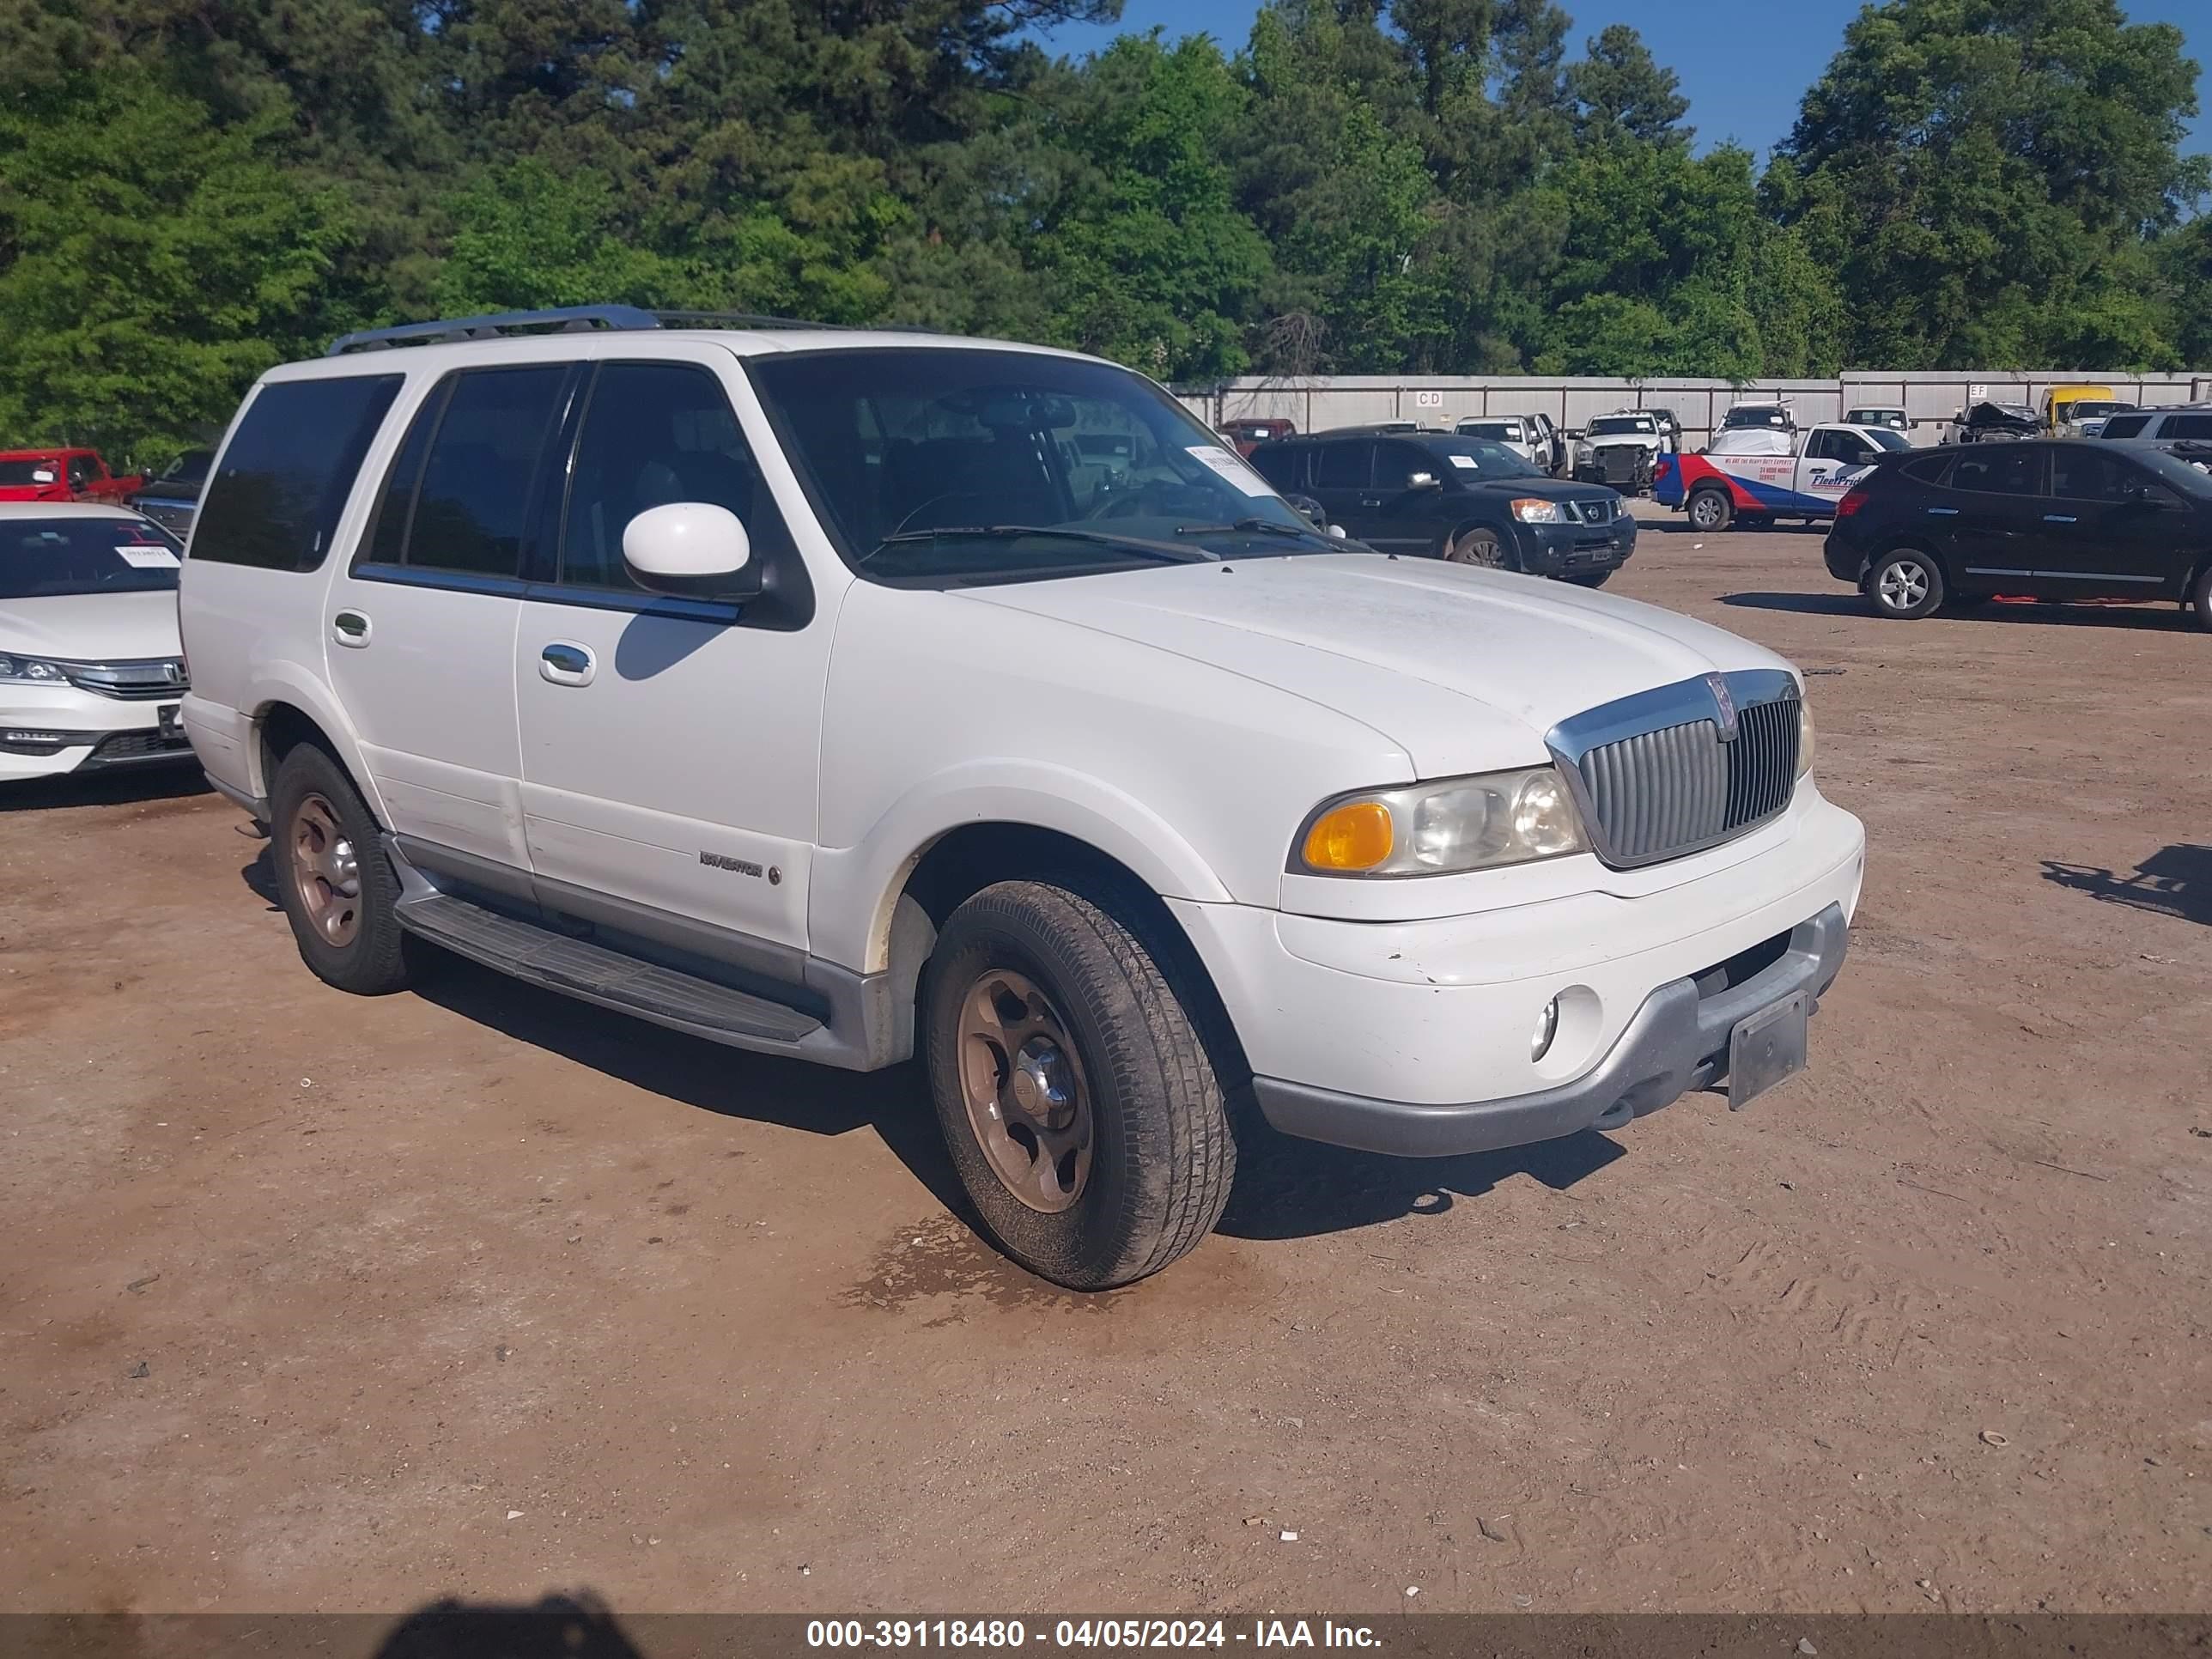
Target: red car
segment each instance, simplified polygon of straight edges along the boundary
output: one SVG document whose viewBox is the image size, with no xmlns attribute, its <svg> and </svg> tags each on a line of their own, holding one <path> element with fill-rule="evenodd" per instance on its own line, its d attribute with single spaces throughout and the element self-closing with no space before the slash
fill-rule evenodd
<svg viewBox="0 0 2212 1659">
<path fill-rule="evenodd" d="M 1295 434 L 1297 428 L 1291 421 L 1279 418 L 1243 418 L 1224 422 L 1217 430 L 1231 439 L 1232 446 L 1240 455 L 1248 457 L 1258 444 Z"/>
<path fill-rule="evenodd" d="M 121 504 L 145 482 L 139 476 L 115 477 L 97 452 L 88 448 L 42 448 L 0 452 L 0 501 L 88 501 Z"/>
</svg>

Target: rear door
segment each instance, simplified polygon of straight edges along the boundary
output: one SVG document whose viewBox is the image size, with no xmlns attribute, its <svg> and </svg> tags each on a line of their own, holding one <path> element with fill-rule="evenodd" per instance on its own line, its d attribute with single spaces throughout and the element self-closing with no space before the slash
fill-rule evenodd
<svg viewBox="0 0 2212 1659">
<path fill-rule="evenodd" d="M 1948 488 L 1936 515 L 1948 518 L 1953 580 L 1962 589 L 2047 597 L 2052 589 L 2036 572 L 2043 568 L 2045 514 L 2051 507 L 2045 495 L 2047 451 L 2045 446 L 2017 442 L 1989 442 L 1959 450 L 1947 477 Z"/>
<path fill-rule="evenodd" d="M 1364 541 L 1375 513 L 1367 504 L 1372 455 L 1376 446 L 1370 439 L 1323 440 L 1314 446 L 1310 492 L 1322 505 L 1328 522 L 1342 526 L 1350 536 Z"/>
<path fill-rule="evenodd" d="M 436 382 L 419 405 L 383 482 L 375 517 L 350 568 L 333 580 L 325 620 L 330 678 L 356 723 L 364 757 L 398 833 L 423 866 L 521 898 L 529 895 L 514 667 L 526 551 L 544 518 L 541 471 L 582 372 L 563 362 L 461 369 Z"/>
</svg>

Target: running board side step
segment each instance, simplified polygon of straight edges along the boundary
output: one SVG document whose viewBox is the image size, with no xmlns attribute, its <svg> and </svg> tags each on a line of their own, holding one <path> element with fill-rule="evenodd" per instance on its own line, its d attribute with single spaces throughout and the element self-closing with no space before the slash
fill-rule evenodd
<svg viewBox="0 0 2212 1659">
<path fill-rule="evenodd" d="M 823 1029 L 823 1022 L 799 1010 L 516 919 L 447 893 L 429 892 L 400 900 L 395 915 L 404 928 L 440 946 L 524 981 L 711 1041 L 775 1053 L 795 1053 L 805 1039 Z"/>
</svg>

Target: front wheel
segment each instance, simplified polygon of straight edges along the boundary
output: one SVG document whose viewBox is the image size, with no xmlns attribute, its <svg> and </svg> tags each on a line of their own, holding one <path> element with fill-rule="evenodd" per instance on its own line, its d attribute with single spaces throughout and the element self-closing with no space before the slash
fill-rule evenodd
<svg viewBox="0 0 2212 1659">
<path fill-rule="evenodd" d="M 1140 933 L 1086 896 L 1048 882 L 1012 880 L 983 889 L 951 913 L 932 952 L 921 991 L 927 1061 L 933 1097 L 955 1168 L 987 1229 L 1010 1256 L 1039 1275 L 1074 1290 L 1094 1291 L 1121 1286 L 1163 1268 L 1196 1246 L 1213 1227 L 1227 1201 L 1236 1161 L 1222 1083 L 1194 1017 Z"/>
<path fill-rule="evenodd" d="M 1488 529 L 1476 528 L 1470 530 L 1448 544 L 1442 556 L 1448 562 L 1474 565 L 1492 568 L 1504 568 L 1507 563 L 1503 544 L 1495 532 Z"/>
<path fill-rule="evenodd" d="M 1865 592 L 1876 614 L 1892 619 L 1915 620 L 1932 613 L 1944 602 L 1945 586 L 1941 569 L 1930 556 L 1916 550 L 1899 548 L 1877 558 L 1869 575 Z"/>
<path fill-rule="evenodd" d="M 1697 531 L 1711 533 L 1726 530 L 1734 517 L 1733 503 L 1726 492 L 1715 489 L 1704 489 L 1692 493 L 1688 502 L 1688 516 L 1692 526 Z"/>
<path fill-rule="evenodd" d="M 1571 573 L 1563 579 L 1572 584 L 1592 589 L 1601 587 L 1615 572 L 1613 568 L 1601 570 Z"/>
</svg>

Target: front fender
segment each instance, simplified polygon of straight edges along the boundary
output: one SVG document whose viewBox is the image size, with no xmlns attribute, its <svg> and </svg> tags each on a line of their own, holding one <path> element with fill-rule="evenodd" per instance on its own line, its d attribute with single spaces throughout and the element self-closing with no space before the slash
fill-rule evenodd
<svg viewBox="0 0 2212 1659">
<path fill-rule="evenodd" d="M 1225 903 L 1232 896 L 1206 860 L 1157 812 L 1129 793 L 1081 772 L 1032 762 L 979 761 L 933 776 L 900 797 L 852 848 L 817 849 L 810 890 L 809 936 L 813 954 L 866 973 L 885 968 L 891 915 L 908 875 L 931 845 L 963 825 L 990 823 L 1016 824 L 1064 834 L 1120 862 L 1162 896 Z"/>
</svg>

